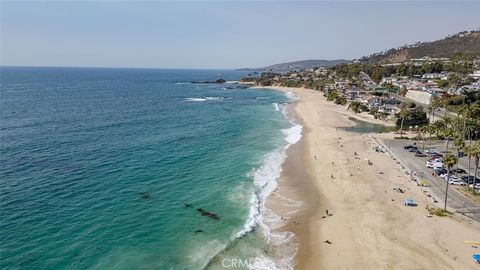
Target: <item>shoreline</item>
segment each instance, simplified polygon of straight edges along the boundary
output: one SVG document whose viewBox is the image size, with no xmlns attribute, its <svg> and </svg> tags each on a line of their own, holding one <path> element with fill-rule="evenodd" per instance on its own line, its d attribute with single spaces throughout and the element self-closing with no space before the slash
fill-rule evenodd
<svg viewBox="0 0 480 270">
<path fill-rule="evenodd" d="M 293 237 L 292 241 L 295 249 L 292 254 L 285 254 L 293 256 L 292 261 L 288 263 L 293 269 L 298 262 L 298 258 L 308 256 L 309 252 L 305 247 L 309 247 L 309 231 L 305 228 L 309 222 L 309 218 L 316 210 L 318 203 L 318 195 L 304 165 L 303 159 L 306 145 L 305 139 L 305 135 L 308 131 L 303 122 L 296 111 L 298 99 L 286 107 L 285 117 L 294 123 L 302 126 L 302 135 L 299 141 L 294 144 L 290 145 L 286 152 L 286 158 L 281 167 L 281 174 L 277 180 L 277 188 L 267 199 L 265 204 L 266 208 L 272 211 L 277 215 L 280 215 L 283 224 L 273 229 L 273 233 L 282 233 L 289 232 L 293 233 Z M 272 90 L 280 91 L 284 93 L 292 91 L 275 89 L 269 88 Z"/>
<path fill-rule="evenodd" d="M 353 133 L 341 130 L 340 126 L 351 126 L 353 122 L 347 118 L 354 117 L 360 120 L 377 123 L 382 120 L 360 118 L 342 107 L 326 101 L 321 92 L 301 88 L 275 87 L 255 87 L 295 93 L 299 100 L 294 103 L 291 110 L 301 122 L 303 129 L 301 140 L 290 148 L 286 159 L 282 166 L 282 173 L 278 181 L 278 188 L 293 194 L 302 193 L 307 199 L 312 198 L 311 204 L 305 203 L 303 212 L 294 217 L 302 222 L 296 226 L 284 227 L 295 233 L 299 244 L 295 258 L 295 269 L 309 269 L 322 268 L 329 269 L 364 268 L 371 269 L 386 268 L 463 269 L 475 269 L 475 265 L 471 260 L 472 249 L 462 241 L 467 240 L 477 240 L 480 230 L 453 217 L 425 217 L 427 207 L 429 203 L 418 188 L 414 187 L 395 162 L 381 153 L 370 151 L 374 143 L 372 135 Z M 413 208 L 403 206 L 403 201 L 407 196 L 414 199 L 419 205 Z M 396 186 L 406 190 L 406 195 L 392 191 Z M 298 175 L 299 170 L 304 172 L 308 181 Z M 371 160 L 373 165 L 366 164 L 365 159 Z M 330 216 L 324 212 L 328 209 Z"/>
</svg>

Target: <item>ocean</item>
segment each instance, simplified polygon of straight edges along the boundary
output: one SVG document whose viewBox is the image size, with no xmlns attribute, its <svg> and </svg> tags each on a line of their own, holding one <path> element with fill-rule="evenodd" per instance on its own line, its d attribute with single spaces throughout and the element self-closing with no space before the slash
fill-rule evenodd
<svg viewBox="0 0 480 270">
<path fill-rule="evenodd" d="M 238 80 L 247 73 L 238 71 L 211 70 L 0 67 L 1 99 L 0 212 L 0 269 L 219 269 L 232 267 L 232 258 L 250 261 L 239 268 L 274 269 L 289 269 L 294 250 L 285 250 L 285 254 L 273 254 L 268 247 L 291 238 L 287 231 L 273 236 L 266 220 L 278 218 L 262 205 L 276 186 L 276 179 L 280 174 L 286 148 L 300 139 L 302 128 L 285 116 L 285 109 L 294 98 L 287 93 L 264 89 L 247 89 L 229 81 Z M 215 80 L 221 78 L 228 81 L 223 84 L 190 82 Z"/>
</svg>

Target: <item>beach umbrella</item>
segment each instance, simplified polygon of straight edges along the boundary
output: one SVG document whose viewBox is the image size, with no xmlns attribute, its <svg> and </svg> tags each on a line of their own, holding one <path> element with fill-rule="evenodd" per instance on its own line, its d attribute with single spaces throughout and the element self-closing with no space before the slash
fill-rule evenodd
<svg viewBox="0 0 480 270">
<path fill-rule="evenodd" d="M 409 198 L 408 197 L 405 201 L 405 205 L 407 206 L 414 205 L 414 203 L 413 199 Z"/>
</svg>

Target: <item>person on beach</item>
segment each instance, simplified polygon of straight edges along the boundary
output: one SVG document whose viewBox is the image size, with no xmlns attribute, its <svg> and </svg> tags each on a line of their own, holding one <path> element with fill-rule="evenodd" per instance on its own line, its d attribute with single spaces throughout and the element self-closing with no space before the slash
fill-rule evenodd
<svg viewBox="0 0 480 270">
<path fill-rule="evenodd" d="M 329 216 L 329 213 L 327 208 L 326 211 L 326 215 Z"/>
</svg>

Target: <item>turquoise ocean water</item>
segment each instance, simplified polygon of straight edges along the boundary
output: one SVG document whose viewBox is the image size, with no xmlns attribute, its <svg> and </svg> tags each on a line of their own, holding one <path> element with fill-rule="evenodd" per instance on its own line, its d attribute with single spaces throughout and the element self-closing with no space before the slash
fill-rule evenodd
<svg viewBox="0 0 480 270">
<path fill-rule="evenodd" d="M 273 269 L 282 263 L 264 249 L 270 240 L 267 226 L 262 226 L 262 205 L 266 197 L 275 187 L 275 179 L 280 173 L 279 168 L 285 157 L 284 148 L 299 139 L 301 129 L 283 116 L 282 108 L 289 99 L 285 94 L 271 90 L 243 89 L 234 84 L 193 84 L 189 82 L 219 79 L 238 80 L 244 73 L 233 71 L 61 68 L 25 68 L 1 67 L 1 171 L 0 265 L 2 269 L 185 269 L 222 268 L 222 258 L 235 256 L 262 258 L 257 262 Z"/>
</svg>

